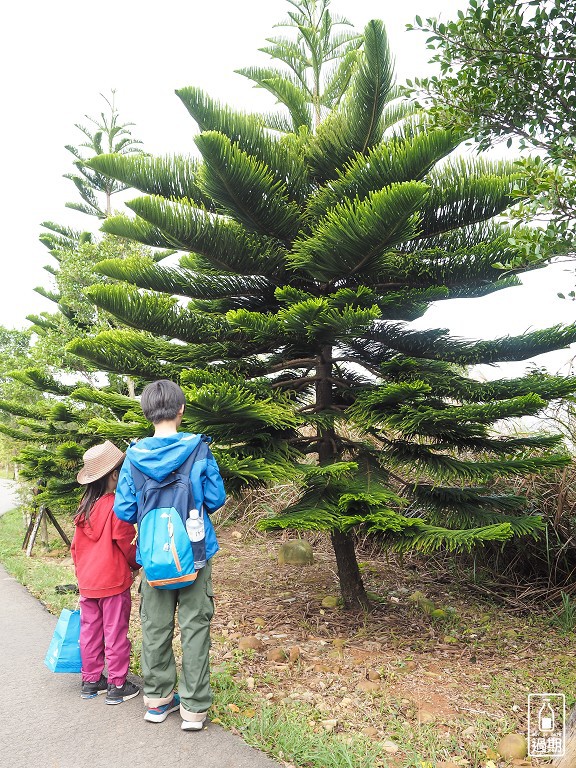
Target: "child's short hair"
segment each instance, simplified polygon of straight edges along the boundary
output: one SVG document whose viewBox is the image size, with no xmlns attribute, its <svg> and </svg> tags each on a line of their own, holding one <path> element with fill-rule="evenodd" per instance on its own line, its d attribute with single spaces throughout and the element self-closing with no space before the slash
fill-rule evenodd
<svg viewBox="0 0 576 768">
<path fill-rule="evenodd" d="M 163 421 L 170 421 L 176 419 L 183 405 L 185 406 L 185 396 L 183 391 L 176 383 L 169 380 L 158 380 L 147 385 L 144 389 L 141 396 L 141 404 L 142 410 L 145 416 L 153 425 Z"/>
</svg>

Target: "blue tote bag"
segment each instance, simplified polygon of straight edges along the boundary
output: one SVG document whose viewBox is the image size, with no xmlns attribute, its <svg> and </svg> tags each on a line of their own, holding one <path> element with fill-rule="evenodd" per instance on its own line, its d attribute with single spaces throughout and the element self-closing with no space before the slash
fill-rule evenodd
<svg viewBox="0 0 576 768">
<path fill-rule="evenodd" d="M 63 609 L 61 613 L 45 658 L 45 663 L 52 672 L 59 673 L 80 673 L 82 666 L 79 641 L 80 633 L 80 610 Z"/>
</svg>

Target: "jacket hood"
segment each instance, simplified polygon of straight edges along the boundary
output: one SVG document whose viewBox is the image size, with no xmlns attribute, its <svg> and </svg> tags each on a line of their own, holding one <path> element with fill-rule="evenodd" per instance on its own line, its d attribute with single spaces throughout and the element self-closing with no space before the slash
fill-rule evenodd
<svg viewBox="0 0 576 768">
<path fill-rule="evenodd" d="M 127 449 L 126 456 L 129 461 L 147 476 L 157 481 L 161 481 L 171 473 L 182 465 L 201 440 L 202 434 L 178 433 L 167 437 L 149 437 L 136 442 Z"/>
<path fill-rule="evenodd" d="M 88 522 L 81 522 L 79 523 L 85 536 L 94 541 L 98 541 L 100 538 L 110 515 L 113 511 L 112 503 L 106 503 L 107 497 L 115 495 L 112 493 L 110 494 L 105 494 L 96 501 L 91 509 Z M 77 524 L 78 517 L 75 517 L 75 523 Z"/>
</svg>

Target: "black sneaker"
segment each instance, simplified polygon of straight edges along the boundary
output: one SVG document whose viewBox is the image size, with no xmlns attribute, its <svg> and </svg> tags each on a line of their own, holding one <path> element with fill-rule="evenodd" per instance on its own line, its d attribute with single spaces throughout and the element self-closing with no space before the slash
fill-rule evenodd
<svg viewBox="0 0 576 768">
<path fill-rule="evenodd" d="M 140 694 L 140 688 L 131 682 L 127 680 L 120 688 L 114 685 L 108 685 L 105 703 L 112 705 L 119 704 L 135 697 Z"/>
<path fill-rule="evenodd" d="M 108 688 L 107 680 L 105 676 L 101 674 L 100 680 L 95 682 L 83 681 L 81 687 L 81 698 L 86 699 L 91 699 L 102 693 L 106 693 Z"/>
</svg>

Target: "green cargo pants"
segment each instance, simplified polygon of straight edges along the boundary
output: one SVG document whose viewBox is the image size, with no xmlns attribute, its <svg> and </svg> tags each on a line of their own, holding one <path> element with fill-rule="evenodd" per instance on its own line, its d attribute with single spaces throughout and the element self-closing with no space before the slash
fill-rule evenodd
<svg viewBox="0 0 576 768">
<path fill-rule="evenodd" d="M 147 706 L 158 706 L 170 701 L 177 681 L 177 673 L 173 647 L 176 608 L 178 608 L 178 621 L 181 633 L 182 655 L 182 669 L 178 686 L 182 707 L 189 712 L 197 713 L 206 712 L 212 702 L 209 675 L 210 624 L 214 611 L 210 560 L 199 572 L 195 582 L 190 586 L 177 590 L 162 590 L 151 587 L 143 574 L 140 587 L 141 598 L 140 613 L 142 628 L 142 648 L 141 661 L 144 684 L 144 693 Z"/>
</svg>

